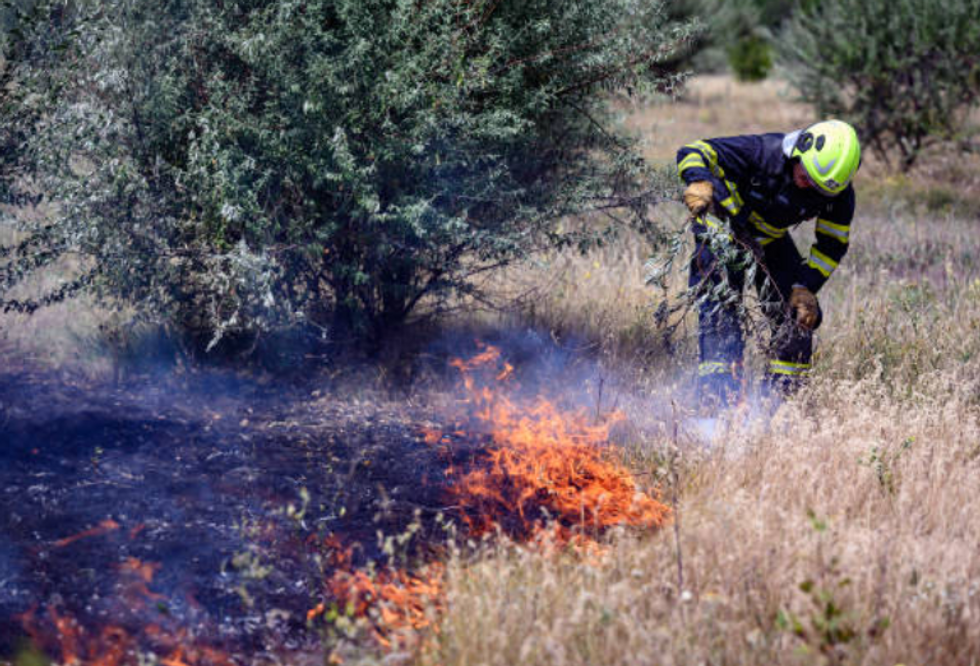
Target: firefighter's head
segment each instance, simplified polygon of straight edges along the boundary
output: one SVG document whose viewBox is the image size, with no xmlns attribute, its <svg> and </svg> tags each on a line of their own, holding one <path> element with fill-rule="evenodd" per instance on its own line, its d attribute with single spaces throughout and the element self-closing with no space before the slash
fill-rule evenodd
<svg viewBox="0 0 980 666">
<path fill-rule="evenodd" d="M 861 163 L 861 150 L 856 132 L 852 126 L 840 120 L 830 120 L 817 123 L 799 132 L 788 154 L 789 158 L 795 158 L 794 171 L 794 180 L 799 187 L 812 186 L 822 193 L 831 196 L 837 195 L 847 187 Z"/>
</svg>

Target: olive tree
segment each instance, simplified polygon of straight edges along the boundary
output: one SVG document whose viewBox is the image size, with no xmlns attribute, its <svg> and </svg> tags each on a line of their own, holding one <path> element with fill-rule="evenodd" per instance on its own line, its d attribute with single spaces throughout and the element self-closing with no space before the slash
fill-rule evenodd
<svg viewBox="0 0 980 666">
<path fill-rule="evenodd" d="M 169 321 L 210 348 L 220 340 L 299 322 L 315 322 L 337 340 L 377 338 L 394 328 L 423 303 L 436 308 L 449 294 L 474 290 L 472 278 L 549 245 L 587 241 L 587 231 L 567 232 L 556 219 L 592 209 L 625 211 L 634 222 L 647 223 L 649 205 L 663 189 L 610 119 L 609 101 L 613 93 L 670 88 L 678 78 L 659 69 L 690 41 L 695 27 L 669 21 L 661 4 L 646 0 L 79 0 L 59 25 L 37 20 L 21 39 L 2 124 L 17 166 L 6 171 L 6 187 L 43 193 L 51 214 L 41 223 L 23 223 L 24 241 L 5 249 L 0 294 L 8 307 L 29 308 L 37 304 L 11 298 L 11 287 L 68 251 L 84 257 L 83 270 L 61 296 L 81 290 L 136 305 L 143 314 Z"/>
</svg>

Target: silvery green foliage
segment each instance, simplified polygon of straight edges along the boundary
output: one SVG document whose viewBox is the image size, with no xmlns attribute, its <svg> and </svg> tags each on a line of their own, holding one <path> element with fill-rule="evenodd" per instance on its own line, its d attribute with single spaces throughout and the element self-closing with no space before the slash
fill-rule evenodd
<svg viewBox="0 0 980 666">
<path fill-rule="evenodd" d="M 861 137 L 879 156 L 908 170 L 922 150 L 931 140 L 956 138 L 970 109 L 974 107 L 980 93 L 980 0 L 821 0 L 812 10 L 797 14 L 782 35 L 779 50 L 801 99 L 815 106 L 819 116 L 838 116 L 853 123 Z"/>
<path fill-rule="evenodd" d="M 555 219 L 588 210 L 626 211 L 631 222 L 651 228 L 647 212 L 664 188 L 609 122 L 609 92 L 669 89 L 677 80 L 657 68 L 690 40 L 695 27 L 672 24 L 653 0 L 225 0 L 79 0 L 56 27 L 50 20 L 30 22 L 10 70 L 18 92 L 4 101 L 21 114 L 3 122 L 18 159 L 4 181 L 45 193 L 55 217 L 28 229 L 28 246 L 6 249 L 9 277 L 0 288 L 0 299 L 40 251 L 81 253 L 92 268 L 84 287 L 108 297 L 125 299 L 213 343 L 223 336 L 266 330 L 307 316 L 329 326 L 335 338 L 383 335 L 424 302 L 435 309 L 449 293 L 472 290 L 471 275 L 498 267 L 546 245 L 590 242 L 590 233 L 555 232 Z M 60 40 L 57 54 L 44 48 L 45 40 Z"/>
<path fill-rule="evenodd" d="M 757 308 L 745 298 L 749 290 L 733 288 L 733 284 L 754 285 L 760 270 L 765 271 L 761 256 L 762 250 L 751 237 L 732 233 L 729 223 L 713 218 L 719 225 L 706 227 L 699 235 L 699 242 L 704 242 L 716 262 L 708 278 L 697 284 L 687 286 L 675 296 L 670 295 L 670 277 L 680 269 L 686 278 L 687 265 L 678 268 L 677 259 L 690 259 L 689 247 L 691 232 L 686 226 L 666 236 L 660 244 L 659 249 L 645 264 L 647 284 L 660 289 L 663 295 L 655 314 L 656 322 L 667 339 L 673 336 L 679 326 L 683 326 L 686 313 L 706 309 L 711 312 L 727 309 L 737 312 L 747 330 L 759 336 L 765 329 L 765 323 Z M 731 279 L 737 273 L 741 279 Z"/>
</svg>

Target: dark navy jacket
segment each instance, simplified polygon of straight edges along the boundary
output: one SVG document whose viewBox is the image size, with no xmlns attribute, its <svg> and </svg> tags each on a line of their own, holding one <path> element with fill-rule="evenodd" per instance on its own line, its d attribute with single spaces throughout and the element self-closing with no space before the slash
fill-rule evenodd
<svg viewBox="0 0 980 666">
<path fill-rule="evenodd" d="M 801 273 L 801 281 L 815 294 L 835 270 L 848 248 L 850 227 L 855 207 L 855 196 L 852 184 L 837 196 L 823 195 L 814 188 L 802 189 L 795 186 L 792 176 L 792 161 L 788 156 L 799 133 L 787 134 L 774 133 L 709 139 L 688 144 L 679 150 L 677 156 L 678 172 L 685 182 L 708 181 L 713 184 L 716 207 L 723 209 L 734 223 L 747 225 L 762 246 L 785 237 L 789 229 L 808 219 L 817 218 L 816 237 Z"/>
</svg>

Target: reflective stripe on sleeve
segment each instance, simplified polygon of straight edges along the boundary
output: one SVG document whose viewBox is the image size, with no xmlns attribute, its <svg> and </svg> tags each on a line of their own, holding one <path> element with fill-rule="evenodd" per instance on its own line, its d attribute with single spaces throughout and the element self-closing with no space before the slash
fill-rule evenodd
<svg viewBox="0 0 980 666">
<path fill-rule="evenodd" d="M 717 165 L 718 158 L 717 153 L 713 147 L 705 141 L 702 140 L 698 140 L 687 146 L 695 149 L 703 153 L 708 159 L 711 166 Z"/>
<path fill-rule="evenodd" d="M 699 167 L 705 168 L 706 165 L 701 155 L 695 152 L 688 155 L 678 164 L 678 175 L 688 168 Z"/>
<path fill-rule="evenodd" d="M 839 224 L 818 218 L 815 230 L 818 233 L 833 237 L 833 238 L 846 245 L 849 241 L 849 225 Z"/>
<path fill-rule="evenodd" d="M 821 252 L 815 247 L 811 247 L 810 254 L 808 261 L 808 266 L 818 271 L 826 278 L 830 276 L 833 271 L 837 268 L 838 262 L 832 259 L 825 254 Z"/>
<path fill-rule="evenodd" d="M 740 212 L 741 206 L 736 197 L 730 196 L 719 203 L 730 215 L 735 216 Z"/>
<path fill-rule="evenodd" d="M 734 216 L 739 213 L 744 203 L 744 201 L 739 193 L 736 184 L 725 178 L 725 173 L 722 167 L 718 165 L 715 170 L 717 176 L 722 179 L 730 196 L 720 202 L 720 204 L 730 215 Z"/>
<path fill-rule="evenodd" d="M 730 215 L 737 215 L 744 204 L 744 201 L 739 193 L 736 185 L 725 177 L 725 171 L 718 162 L 718 153 L 707 141 L 699 140 L 684 146 L 698 152 L 687 155 L 678 165 L 678 173 L 680 174 L 689 167 L 708 167 L 713 174 L 723 181 L 730 195 L 719 203 Z M 707 165 L 702 161 L 700 157 L 707 158 Z"/>
<path fill-rule="evenodd" d="M 721 207 L 728 211 L 729 215 L 738 215 L 739 210 L 742 210 L 742 205 L 745 203 L 742 199 L 742 195 L 738 194 L 738 189 L 733 182 L 729 180 L 725 180 L 725 187 L 727 187 L 730 195 L 728 198 L 721 202 Z M 717 167 L 720 172 L 722 167 Z"/>
<path fill-rule="evenodd" d="M 811 365 L 807 363 L 798 363 L 776 360 L 774 359 L 769 361 L 769 366 L 768 370 L 770 374 L 775 374 L 791 376 L 801 376 L 806 374 L 810 370 Z"/>
</svg>

